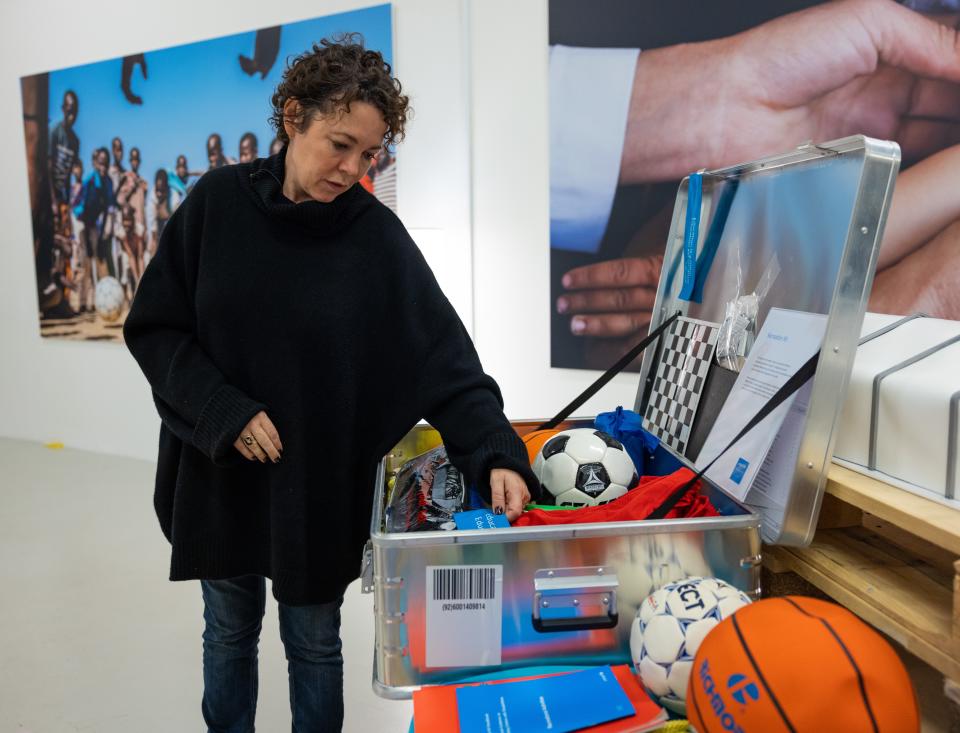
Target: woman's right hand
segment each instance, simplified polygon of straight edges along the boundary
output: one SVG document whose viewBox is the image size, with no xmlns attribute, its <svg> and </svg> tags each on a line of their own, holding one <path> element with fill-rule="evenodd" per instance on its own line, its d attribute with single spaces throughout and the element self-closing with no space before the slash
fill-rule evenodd
<svg viewBox="0 0 960 733">
<path fill-rule="evenodd" d="M 234 447 L 248 460 L 259 460 L 262 464 L 269 460 L 275 463 L 279 462 L 283 448 L 277 431 L 273 423 L 264 411 L 261 411 L 250 420 L 234 443 Z"/>
</svg>

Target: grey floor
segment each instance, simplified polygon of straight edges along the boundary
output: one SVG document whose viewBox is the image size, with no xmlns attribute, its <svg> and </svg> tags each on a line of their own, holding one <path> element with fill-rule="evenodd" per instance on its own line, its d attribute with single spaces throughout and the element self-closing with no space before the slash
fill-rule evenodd
<svg viewBox="0 0 960 733">
<path fill-rule="evenodd" d="M 118 732 L 163 733 L 205 730 L 200 714 L 202 605 L 197 582 L 171 583 L 166 580 L 169 552 L 152 512 L 153 463 L 70 450 L 52 450 L 35 443 L 0 439 L 0 644 L 0 730 L 4 733 Z M 345 732 L 407 731 L 412 709 L 410 703 L 381 700 L 370 689 L 373 636 L 372 597 L 361 595 L 356 583 L 349 588 L 342 613 L 345 666 Z M 278 634 L 276 603 L 269 599 L 260 648 L 260 696 L 256 728 L 269 733 L 290 730 L 285 661 Z"/>
</svg>

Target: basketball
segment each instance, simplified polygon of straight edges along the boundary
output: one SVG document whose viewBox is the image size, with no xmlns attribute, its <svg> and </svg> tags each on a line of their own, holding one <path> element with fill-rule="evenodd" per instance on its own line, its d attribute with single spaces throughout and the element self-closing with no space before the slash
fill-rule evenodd
<svg viewBox="0 0 960 733">
<path fill-rule="evenodd" d="M 817 733 L 828 731 L 887 733 L 916 733 L 920 731 L 919 711 L 911 681 L 896 651 L 875 631 L 847 610 L 833 603 L 800 596 L 765 599 L 742 608 L 710 632 L 696 654 L 687 695 L 687 717 L 698 733 L 738 731 L 745 733 L 772 733 L 776 732 Z"/>
<path fill-rule="evenodd" d="M 527 449 L 530 463 L 533 464 L 540 450 L 546 441 L 561 431 L 558 429 L 545 429 L 541 430 L 535 430 L 521 437 Z"/>
</svg>

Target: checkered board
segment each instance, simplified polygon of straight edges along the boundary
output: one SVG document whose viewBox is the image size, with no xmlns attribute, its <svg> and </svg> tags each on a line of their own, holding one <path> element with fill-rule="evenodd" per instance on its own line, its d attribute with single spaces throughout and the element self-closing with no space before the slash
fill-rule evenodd
<svg viewBox="0 0 960 733">
<path fill-rule="evenodd" d="M 699 401 L 713 357 L 719 331 L 718 324 L 683 317 L 679 317 L 671 326 L 664 337 L 661 354 L 648 404 L 643 419 L 643 427 L 682 455 L 686 449 Z"/>
</svg>

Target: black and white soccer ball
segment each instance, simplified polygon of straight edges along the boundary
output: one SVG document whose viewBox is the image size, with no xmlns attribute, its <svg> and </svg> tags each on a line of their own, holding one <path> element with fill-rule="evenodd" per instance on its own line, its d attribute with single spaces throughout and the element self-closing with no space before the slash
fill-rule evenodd
<svg viewBox="0 0 960 733">
<path fill-rule="evenodd" d="M 620 442 L 606 433 L 590 428 L 563 430 L 543 445 L 533 464 L 533 471 L 545 490 L 542 501 L 549 504 L 551 499 L 557 506 L 578 507 L 605 504 L 625 494 L 638 480 L 636 469 L 632 460 Z"/>
</svg>

